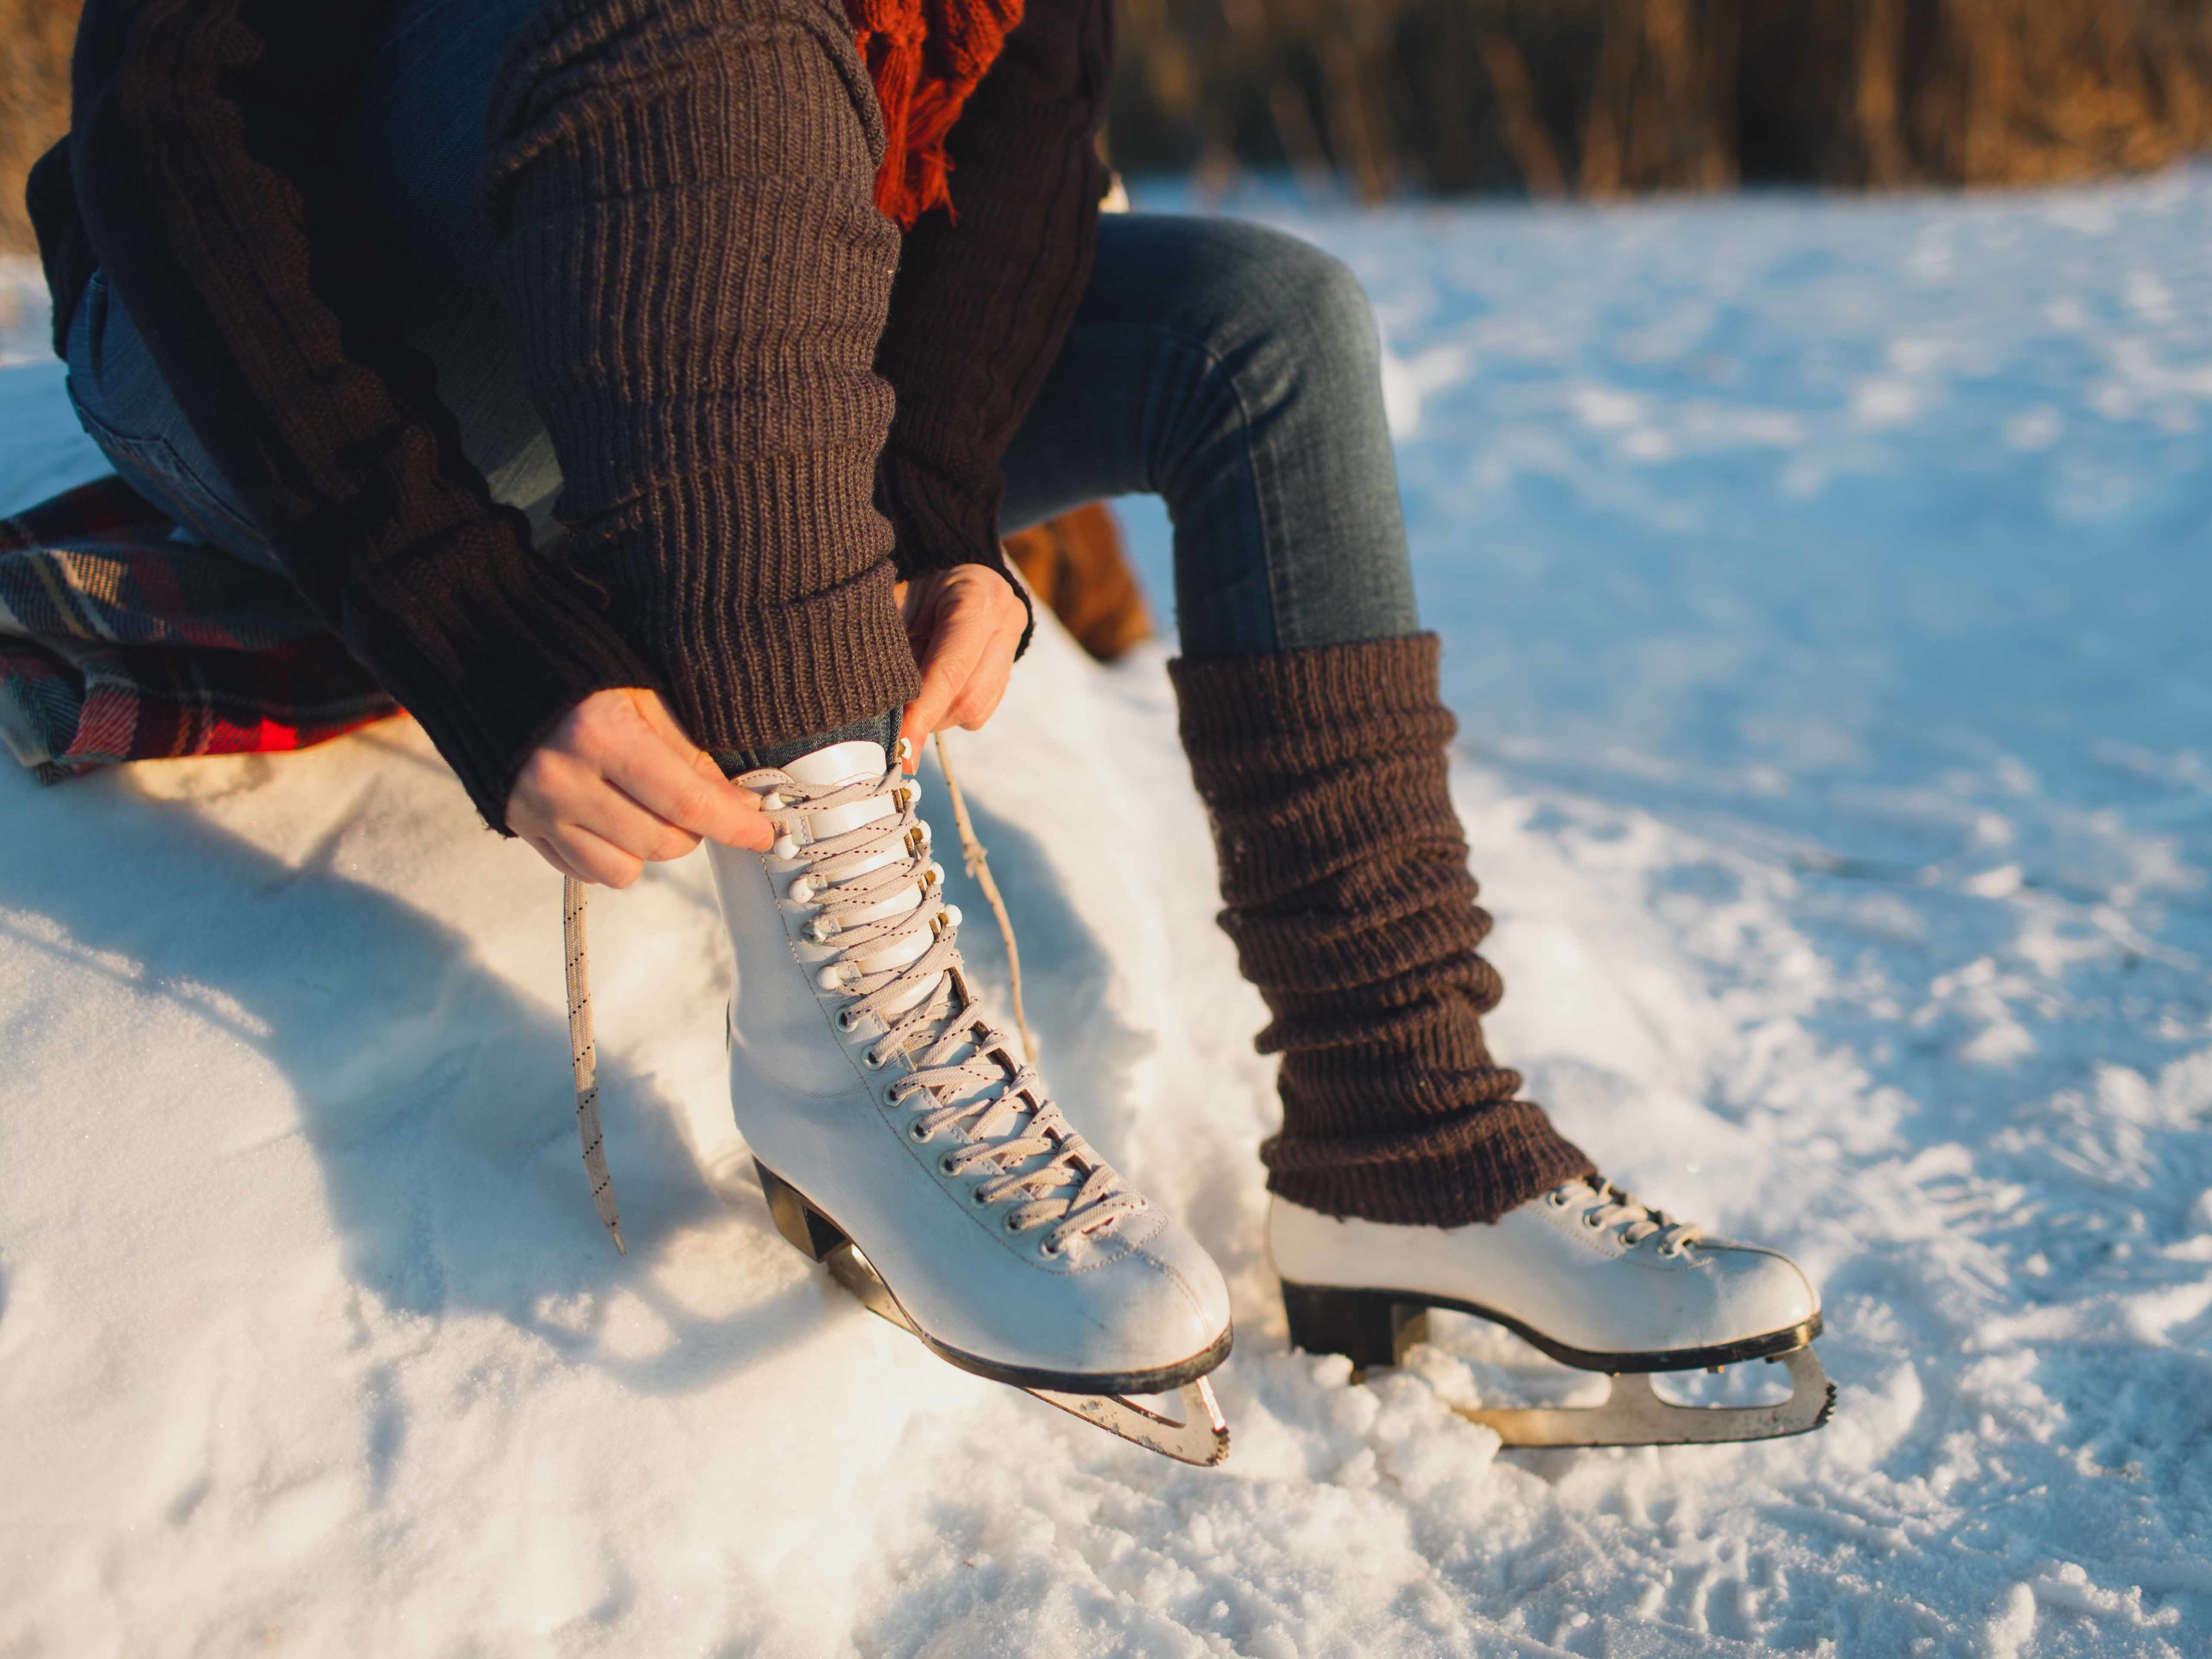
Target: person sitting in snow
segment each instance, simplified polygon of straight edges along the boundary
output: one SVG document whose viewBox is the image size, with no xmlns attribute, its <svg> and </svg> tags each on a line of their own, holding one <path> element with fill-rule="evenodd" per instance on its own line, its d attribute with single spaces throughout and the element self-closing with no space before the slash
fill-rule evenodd
<svg viewBox="0 0 2212 1659">
<path fill-rule="evenodd" d="M 1228 1352 L 1230 1300 L 1204 1250 L 1090 1150 L 967 984 L 910 774 L 922 739 L 994 711 L 1031 626 L 1000 534 L 1101 495 L 1157 492 L 1173 516 L 1181 732 L 1218 842 L 1226 930 L 1273 1016 L 1259 1043 L 1280 1057 L 1281 1130 L 1261 1147 L 1293 1341 L 1394 1364 L 1422 1306 L 1479 1312 L 1573 1364 L 1626 1372 L 1787 1354 L 1818 1332 L 1818 1297 L 1786 1258 L 1707 1237 L 1609 1188 L 1486 1048 L 1481 1023 L 1502 994 L 1446 778 L 1454 720 L 1438 699 L 1437 642 L 1418 622 L 1369 307 L 1346 267 L 1288 234 L 1227 221 L 1098 212 L 1107 179 L 1096 152 L 1113 61 L 1107 0 L 421 0 L 343 8 L 209 0 L 89 0 L 76 56 L 74 131 L 35 172 L 31 193 L 73 398 L 88 430 L 130 485 L 235 558 L 281 570 L 433 740 L 487 822 L 577 881 L 618 885 L 708 842 L 740 971 L 731 1016 L 732 1106 L 787 1235 L 817 1257 L 854 1243 L 906 1323 L 956 1364 L 1019 1386 L 1101 1396 L 1188 1385 Z"/>
</svg>

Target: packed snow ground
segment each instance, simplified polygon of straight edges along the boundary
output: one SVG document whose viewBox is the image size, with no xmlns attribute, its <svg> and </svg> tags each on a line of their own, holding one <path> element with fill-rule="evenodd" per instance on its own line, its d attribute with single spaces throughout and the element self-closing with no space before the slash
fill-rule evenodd
<svg viewBox="0 0 2212 1659">
<path fill-rule="evenodd" d="M 1459 788 L 1511 991 L 1494 1033 L 1571 1133 L 1643 1195 L 1794 1252 L 1826 1288 L 1838 1417 L 1820 1436 L 1747 1448 L 1507 1455 L 1443 1404 L 1571 1382 L 1468 1322 L 1444 1322 L 1414 1373 L 1353 1389 L 1342 1362 L 1289 1354 L 1258 1242 L 1269 1069 L 1248 1049 L 1261 1013 L 1215 928 L 1206 830 L 1176 747 L 1161 649 L 1102 672 L 1048 634 L 963 767 L 1018 924 L 1048 1070 L 1076 1119 L 1219 1255 L 1237 1293 L 1238 1350 L 1218 1379 L 1236 1442 L 1224 1470 L 1182 1470 L 944 1365 L 852 1304 L 773 1234 L 726 1110 L 718 1016 L 726 955 L 696 860 L 595 906 L 599 1031 L 628 1259 L 601 1237 L 576 1164 L 562 1044 L 557 884 L 526 852 L 484 835 L 416 728 L 394 724 L 302 757 L 170 764 L 52 789 L 0 780 L 0 1650 L 13 1654 L 318 1652 L 726 1654 L 2197 1654 L 2212 1640 L 2212 174 L 2008 198 L 1273 213 L 1353 263 L 1382 316 L 1421 592 L 1464 726 Z M 0 512 L 94 471 L 29 314 L 0 374 Z"/>
</svg>

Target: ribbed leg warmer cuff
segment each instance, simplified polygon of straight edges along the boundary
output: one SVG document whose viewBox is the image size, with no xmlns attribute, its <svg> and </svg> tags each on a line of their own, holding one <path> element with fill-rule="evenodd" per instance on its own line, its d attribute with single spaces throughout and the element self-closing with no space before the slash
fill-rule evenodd
<svg viewBox="0 0 2212 1659">
<path fill-rule="evenodd" d="M 1480 1023 L 1503 994 L 1498 975 L 1477 951 L 1492 920 L 1478 905 L 1462 830 L 1449 798 L 1447 748 L 1456 725 L 1438 698 L 1437 637 L 1425 635 L 1273 654 L 1171 664 L 1184 745 L 1213 824 L 1225 908 L 1219 918 L 1273 1017 L 1258 1041 L 1262 1052 L 1280 1052 L 1283 1129 L 1261 1147 L 1271 1191 L 1322 1212 L 1403 1224 L 1456 1225 L 1490 1219 L 1594 1166 L 1553 1128 L 1540 1106 L 1516 1099 L 1522 1077 L 1491 1060 Z"/>
</svg>

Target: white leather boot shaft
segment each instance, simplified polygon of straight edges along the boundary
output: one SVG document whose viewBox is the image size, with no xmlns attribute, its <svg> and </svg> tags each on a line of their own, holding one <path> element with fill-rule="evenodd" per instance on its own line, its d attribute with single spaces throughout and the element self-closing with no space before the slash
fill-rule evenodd
<svg viewBox="0 0 2212 1659">
<path fill-rule="evenodd" d="M 1218 1270 L 1194 1238 L 1121 1181 L 1066 1123 L 1012 1039 L 969 994 L 957 946 L 959 912 L 945 903 L 925 825 L 915 814 L 921 781 L 902 777 L 873 742 L 838 744 L 738 782 L 761 795 L 781 837 L 769 854 L 708 848 L 738 969 L 730 1021 L 732 1111 L 755 1156 L 854 1242 L 929 1342 L 1007 1380 L 1079 1389 L 1079 1379 L 1137 1376 L 1187 1366 L 1226 1342 L 1230 1304 Z"/>
<path fill-rule="evenodd" d="M 1778 1252 L 1717 1237 L 1636 1203 L 1616 1190 L 1576 1181 L 1517 1207 L 1496 1222 L 1450 1228 L 1395 1225 L 1327 1216 L 1277 1197 L 1270 1203 L 1269 1252 L 1280 1279 L 1295 1285 L 1392 1291 L 1501 1315 L 1553 1343 L 1589 1354 L 1640 1355 L 1727 1345 L 1803 1327 L 1819 1313 L 1819 1295 L 1796 1264 Z"/>
</svg>

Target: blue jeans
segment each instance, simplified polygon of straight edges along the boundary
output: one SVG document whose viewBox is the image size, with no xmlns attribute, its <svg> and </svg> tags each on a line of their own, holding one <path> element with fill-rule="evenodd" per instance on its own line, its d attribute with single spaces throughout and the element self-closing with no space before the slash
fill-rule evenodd
<svg viewBox="0 0 2212 1659">
<path fill-rule="evenodd" d="M 1382 400 L 1376 325 L 1355 277 L 1334 258 L 1286 234 L 1237 222 L 1135 215 L 1103 220 L 1095 269 L 1056 366 L 1005 459 L 1004 529 L 1012 531 L 1099 496 L 1150 492 L 1164 497 L 1175 528 L 1176 616 L 1184 653 L 1194 659 L 1246 655 L 1405 635 L 1419 629 Z M 410 337 L 437 367 L 439 394 L 457 416 L 465 449 L 501 500 L 525 510 L 543 540 L 557 536 L 558 459 L 527 395 L 509 329 L 488 281 L 490 235 L 476 206 L 489 91 L 504 45 L 539 0 L 409 0 L 398 12 L 372 73 L 363 137 L 375 190 L 410 254 Z M 214 544 L 261 565 L 276 561 L 184 419 L 125 312 L 95 277 L 68 340 L 69 391 L 85 427 L 127 483 Z"/>
</svg>

